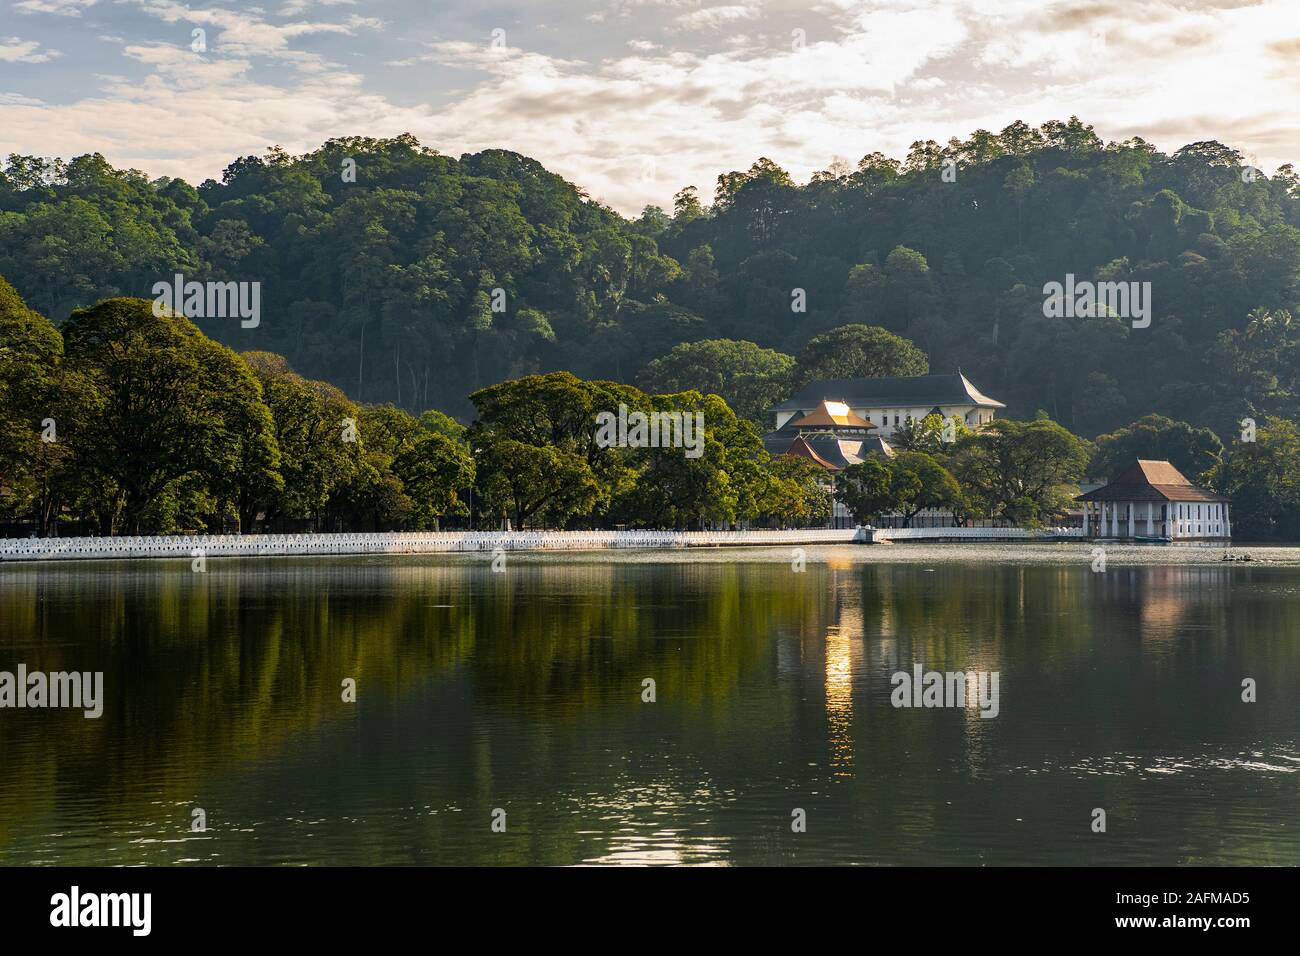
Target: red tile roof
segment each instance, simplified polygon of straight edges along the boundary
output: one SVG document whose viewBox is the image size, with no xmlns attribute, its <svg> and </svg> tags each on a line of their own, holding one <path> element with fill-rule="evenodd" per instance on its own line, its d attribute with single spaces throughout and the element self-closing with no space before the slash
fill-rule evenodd
<svg viewBox="0 0 1300 956">
<path fill-rule="evenodd" d="M 802 436 L 797 436 L 785 454 L 795 455 L 808 458 L 827 470 L 834 471 L 841 470 L 840 466 L 833 464 L 818 454 Z"/>
</svg>

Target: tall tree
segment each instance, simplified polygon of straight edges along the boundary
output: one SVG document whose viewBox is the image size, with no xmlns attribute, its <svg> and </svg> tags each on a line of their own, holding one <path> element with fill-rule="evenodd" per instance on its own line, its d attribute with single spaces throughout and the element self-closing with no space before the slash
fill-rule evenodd
<svg viewBox="0 0 1300 956">
<path fill-rule="evenodd" d="M 1084 475 L 1089 458 L 1089 449 L 1084 442 L 1056 423 L 1045 419 L 1027 422 L 999 418 L 959 441 L 951 459 L 952 468 L 962 486 L 985 514 L 1009 519 L 1014 523 L 1033 523 L 1063 514 L 1077 490 L 1077 483 Z"/>
<path fill-rule="evenodd" d="M 73 313 L 63 327 L 66 361 L 83 372 L 93 387 L 90 406 L 80 410 L 83 422 L 71 438 L 79 465 L 111 482 L 120 497 L 122 528 L 129 533 L 140 533 L 145 510 L 175 481 L 191 475 L 210 473 L 217 457 L 221 468 L 233 467 L 235 450 L 246 440 L 262 441 L 258 393 L 234 352 L 206 341 L 189 319 L 172 314 L 154 315 L 153 302 L 119 297 Z"/>
<path fill-rule="evenodd" d="M 1229 496 L 1234 537 L 1247 540 L 1262 540 L 1274 538 L 1291 541 L 1300 539 L 1300 427 L 1295 422 L 1270 416 L 1259 427 L 1252 442 L 1237 441 L 1231 444 L 1206 477 L 1219 492 Z"/>
<path fill-rule="evenodd" d="M 62 413 L 75 383 L 64 384 L 62 335 L 45 317 L 28 308 L 12 286 L 0 276 L 0 512 L 34 517 L 43 533 L 51 532 L 59 496 L 54 486 L 69 457 L 67 440 L 74 427 L 70 416 Z M 60 418 L 63 426 L 62 442 L 59 433 Z"/>
<path fill-rule="evenodd" d="M 751 342 L 721 339 L 679 344 L 666 355 L 649 363 L 638 377 L 638 384 L 648 392 L 667 393 L 692 390 L 720 395 L 738 416 L 761 426 L 767 425 L 767 408 L 786 397 L 790 391 L 795 359 L 774 350 L 762 348 Z"/>
<path fill-rule="evenodd" d="M 318 530 L 327 530 L 327 509 L 333 492 L 354 480 L 356 471 L 363 466 L 364 435 L 360 427 L 358 407 L 339 390 L 325 383 L 308 380 L 294 372 L 281 356 L 254 351 L 243 356 L 260 383 L 263 396 L 271 414 L 275 438 L 282 457 L 283 490 L 261 504 L 269 520 L 310 519 Z"/>
<path fill-rule="evenodd" d="M 924 353 L 909 341 L 880 328 L 858 325 L 847 325 L 810 339 L 798 356 L 794 376 L 797 387 L 815 379 L 825 379 L 924 375 L 930 368 Z"/>
</svg>

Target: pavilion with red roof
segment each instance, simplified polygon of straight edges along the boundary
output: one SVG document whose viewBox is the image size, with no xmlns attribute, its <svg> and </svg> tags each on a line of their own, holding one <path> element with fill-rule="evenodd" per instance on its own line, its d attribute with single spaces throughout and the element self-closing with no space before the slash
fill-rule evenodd
<svg viewBox="0 0 1300 956">
<path fill-rule="evenodd" d="M 1167 460 L 1137 460 L 1108 484 L 1075 499 L 1083 504 L 1084 537 L 1142 540 L 1222 540 L 1232 537 L 1227 497 L 1193 484 Z"/>
</svg>

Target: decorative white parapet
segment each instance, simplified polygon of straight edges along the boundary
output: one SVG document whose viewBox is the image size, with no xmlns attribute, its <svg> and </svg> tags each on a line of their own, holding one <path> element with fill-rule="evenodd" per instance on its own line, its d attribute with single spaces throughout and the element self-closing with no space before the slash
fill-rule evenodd
<svg viewBox="0 0 1300 956">
<path fill-rule="evenodd" d="M 704 531 L 700 532 L 650 531 L 401 532 L 342 534 L 296 534 L 96 537 L 0 539 L 0 561 L 20 561 L 167 558 L 266 556 L 408 554 L 548 550 L 658 549 L 702 547 L 839 544 L 869 541 L 868 533 L 860 529 L 815 529 L 807 530 Z"/>
<path fill-rule="evenodd" d="M 1083 528 L 1026 529 L 1022 528 L 973 527 L 952 527 L 946 528 L 928 527 L 924 528 L 890 528 L 867 530 L 872 543 L 886 543 L 898 541 L 982 541 L 1032 540 L 1047 541 L 1065 539 L 1083 539 Z"/>
</svg>

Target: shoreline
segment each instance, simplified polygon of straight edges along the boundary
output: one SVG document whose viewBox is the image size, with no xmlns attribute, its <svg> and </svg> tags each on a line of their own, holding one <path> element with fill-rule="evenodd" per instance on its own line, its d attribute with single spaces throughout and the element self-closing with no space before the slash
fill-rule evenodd
<svg viewBox="0 0 1300 956">
<path fill-rule="evenodd" d="M 719 547 L 759 547 L 870 543 L 863 529 L 812 529 L 785 531 L 618 531 L 406 532 L 299 534 L 154 536 L 0 539 L 0 563 L 55 561 L 168 558 L 197 560 L 212 557 L 338 556 L 401 555 L 512 552 L 638 550 L 672 550 Z"/>
<path fill-rule="evenodd" d="M 837 545 L 965 545 L 969 547 L 992 544 L 1087 544 L 1109 548 L 1167 549 L 1161 545 L 1112 539 L 1084 539 L 1078 529 L 968 528 L 930 528 L 886 529 L 824 529 L 728 531 L 560 531 L 470 532 L 397 532 L 309 534 L 144 536 L 0 539 L 0 564 L 151 559 L 192 559 L 239 557 L 329 557 L 403 555 L 639 551 L 679 551 L 695 549 L 795 547 Z M 1187 541 L 1171 544 L 1172 552 L 1230 549 L 1233 544 L 1220 540 Z"/>
</svg>

